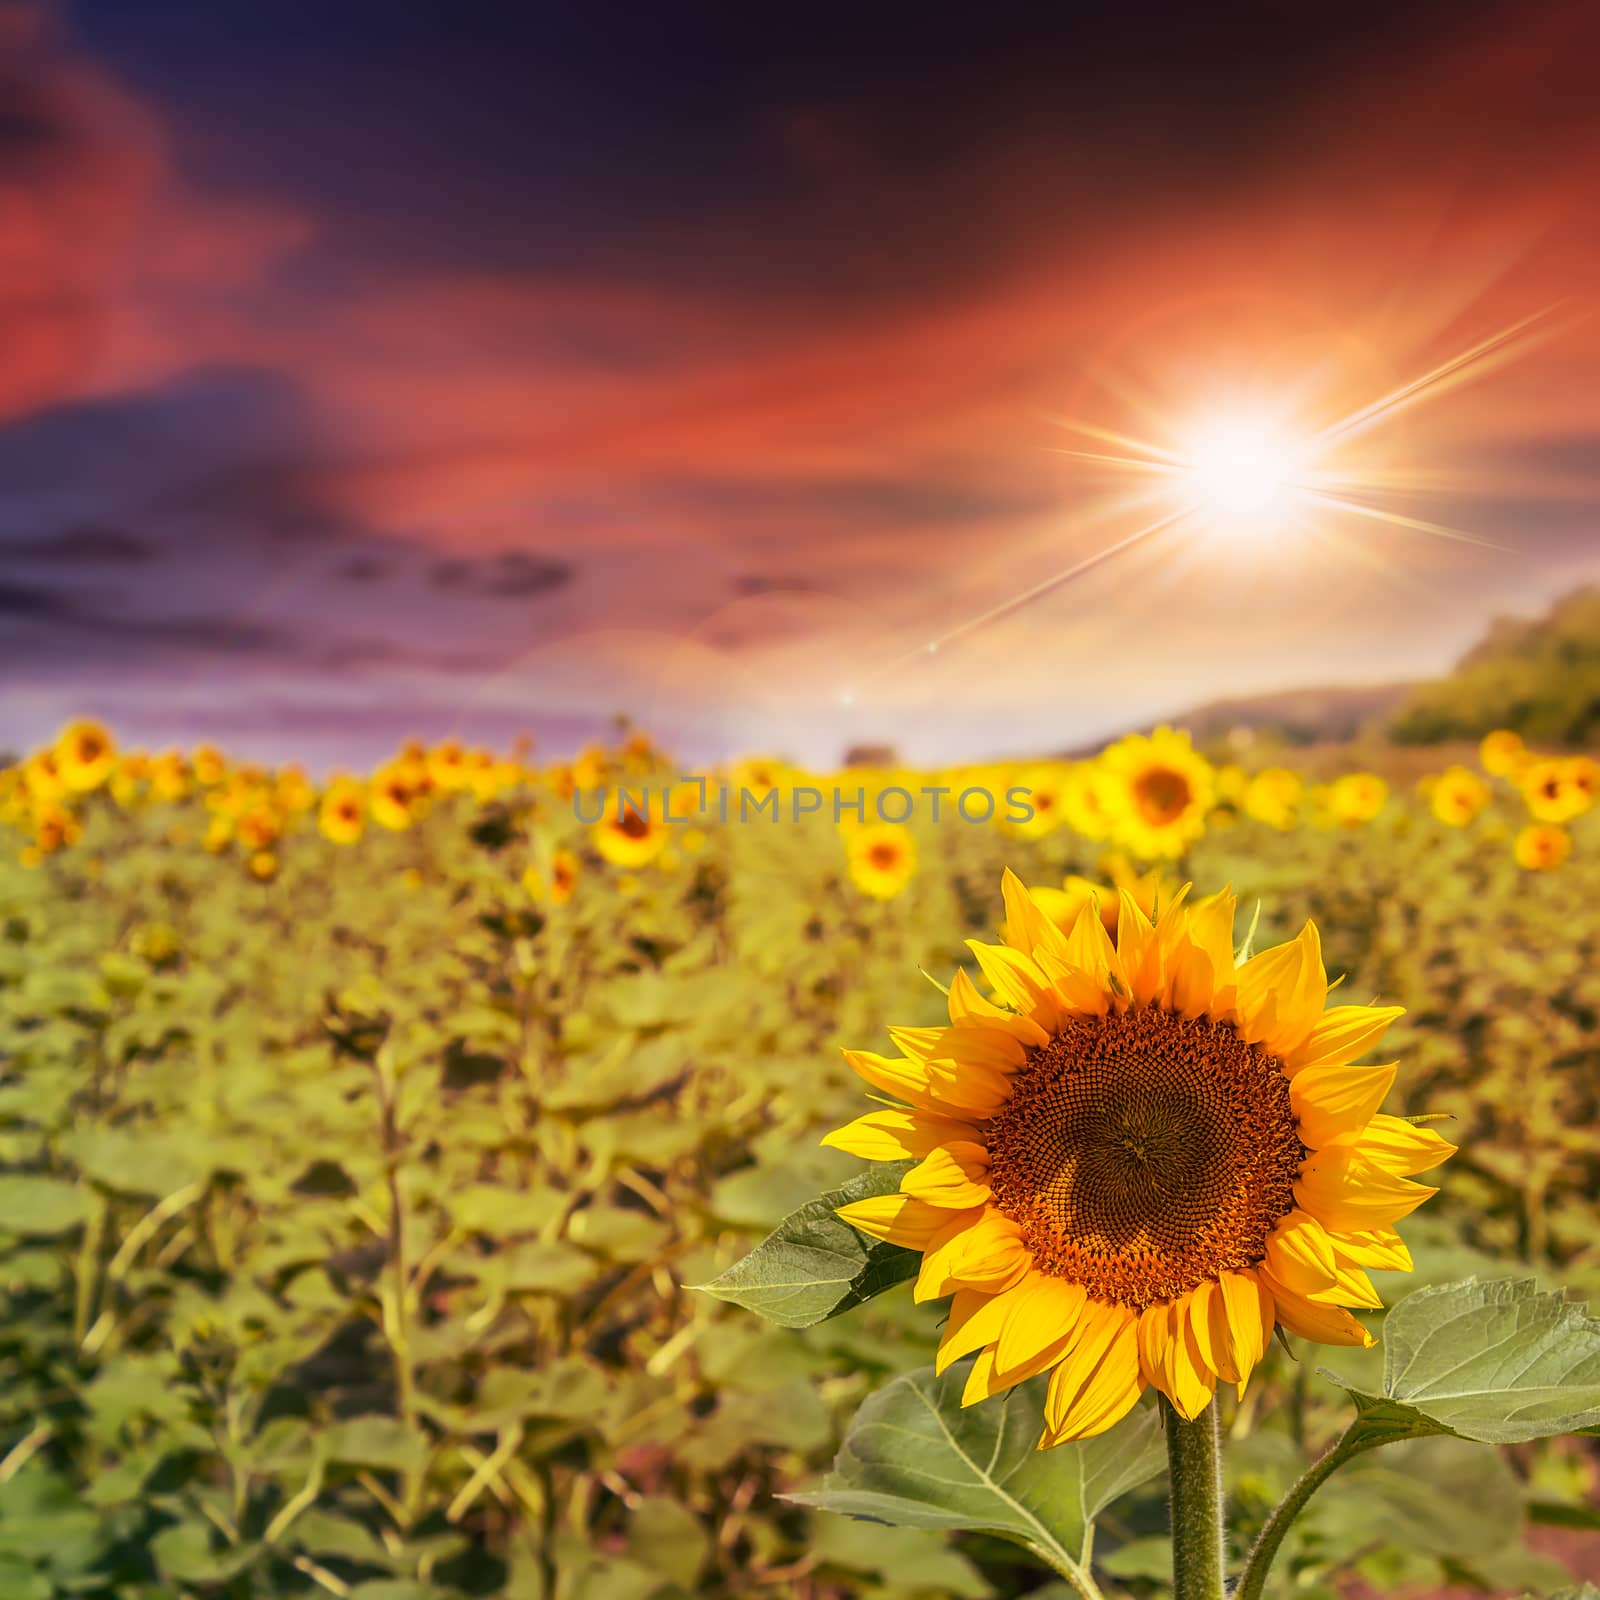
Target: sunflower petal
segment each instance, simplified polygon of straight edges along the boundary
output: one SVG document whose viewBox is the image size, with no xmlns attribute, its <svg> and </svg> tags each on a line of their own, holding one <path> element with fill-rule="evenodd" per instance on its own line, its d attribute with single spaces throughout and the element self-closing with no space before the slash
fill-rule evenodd
<svg viewBox="0 0 1600 1600">
<path fill-rule="evenodd" d="M 1403 1178 L 1432 1169 L 1456 1153 L 1457 1148 L 1430 1127 L 1385 1114 L 1377 1114 L 1360 1132 L 1338 1142 L 1345 1143 L 1385 1171 Z"/>
<path fill-rule="evenodd" d="M 1274 1278 L 1268 1269 L 1261 1269 L 1263 1279 L 1273 1298 L 1277 1321 L 1292 1333 L 1321 1344 L 1371 1347 L 1376 1341 L 1368 1330 L 1348 1311 L 1337 1306 L 1313 1302 L 1293 1293 Z"/>
<path fill-rule="evenodd" d="M 935 1146 L 919 1164 L 904 1175 L 901 1181 L 901 1191 L 938 1207 L 959 1210 L 981 1205 L 990 1198 L 991 1191 L 987 1179 L 989 1155 L 986 1145 L 975 1142 L 960 1141 Z"/>
<path fill-rule="evenodd" d="M 1143 1391 L 1133 1314 L 1123 1312 L 1100 1359 L 1087 1374 L 1075 1380 L 1063 1375 L 1064 1363 L 1056 1366 L 1046 1403 L 1047 1426 L 1039 1444 L 1042 1448 L 1103 1433 L 1130 1411 Z"/>
<path fill-rule="evenodd" d="M 1064 1423 L 1087 1382 L 1113 1343 L 1132 1333 L 1134 1315 L 1125 1307 L 1091 1299 L 1086 1304 L 1077 1327 L 1077 1335 L 1056 1366 L 1046 1398 L 1045 1411 L 1047 1426 L 1052 1434 L 1061 1435 Z"/>
<path fill-rule="evenodd" d="M 968 973 L 963 969 L 957 969 L 949 990 L 948 1001 L 950 1019 L 953 1027 L 982 1026 L 993 1028 L 1009 1034 L 1025 1046 L 1038 1047 L 1048 1042 L 1049 1032 L 1030 1018 L 1007 1010 L 982 996 Z"/>
<path fill-rule="evenodd" d="M 1060 1012 L 1047 979 L 1033 959 L 1007 947 L 990 945 L 970 938 L 965 942 L 974 955 L 982 972 L 1002 1002 L 1013 1007 L 1018 1014 L 1049 1030 L 1060 1021 Z"/>
<path fill-rule="evenodd" d="M 1041 948 L 1060 954 L 1065 953 L 1066 941 L 1061 930 L 1019 877 L 1009 867 L 1004 870 L 1002 878 L 1002 894 L 1006 911 L 1005 942 L 1014 950 L 1028 957 Z"/>
<path fill-rule="evenodd" d="M 1290 1081 L 1290 1100 L 1304 1144 L 1314 1149 L 1367 1126 L 1393 1085 L 1398 1065 L 1393 1063 L 1378 1066 L 1322 1065 L 1302 1069 Z"/>
<path fill-rule="evenodd" d="M 1237 1007 L 1243 1026 L 1240 1033 L 1250 1042 L 1260 1042 L 1280 1056 L 1305 1042 L 1326 1004 L 1327 980 L 1321 956 L 1320 937 L 1314 923 L 1308 920 L 1295 939 L 1257 954 L 1237 970 Z"/>
<path fill-rule="evenodd" d="M 924 1250 L 934 1236 L 953 1221 L 951 1212 L 899 1193 L 871 1197 L 836 1208 L 836 1214 L 858 1230 L 880 1240 L 912 1249 Z"/>
<path fill-rule="evenodd" d="M 867 1160 L 888 1161 L 925 1157 L 935 1146 L 952 1141 L 979 1141 L 980 1135 L 970 1124 L 915 1110 L 884 1109 L 866 1114 L 824 1136 L 820 1143 Z"/>
<path fill-rule="evenodd" d="M 1306 1161 L 1293 1191 L 1298 1205 L 1334 1232 L 1362 1231 L 1389 1226 L 1413 1210 L 1438 1190 L 1397 1176 L 1369 1160 L 1357 1150 L 1333 1146 L 1314 1152 Z"/>
<path fill-rule="evenodd" d="M 1056 1348 L 1073 1334 L 1087 1299 L 1084 1287 L 1044 1273 L 1031 1273 L 1018 1288 L 1014 1313 L 1007 1321 L 996 1348 L 995 1362 L 998 1372 L 1007 1373 L 1031 1361 L 1047 1350 Z"/>
<path fill-rule="evenodd" d="M 1397 1006 L 1339 1006 L 1325 1011 L 1313 1026 L 1305 1040 L 1292 1049 L 1280 1053 L 1285 1071 L 1291 1076 L 1303 1068 L 1326 1065 L 1342 1065 L 1357 1059 L 1377 1044 L 1393 1021 L 1404 1014 L 1404 1008 Z"/>
</svg>

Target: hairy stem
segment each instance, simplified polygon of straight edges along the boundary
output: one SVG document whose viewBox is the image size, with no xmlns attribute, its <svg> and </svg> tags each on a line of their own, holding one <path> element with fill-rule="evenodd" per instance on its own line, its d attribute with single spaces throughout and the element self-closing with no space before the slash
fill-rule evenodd
<svg viewBox="0 0 1600 1600">
<path fill-rule="evenodd" d="M 1224 1586 L 1222 1460 L 1218 1406 L 1213 1400 L 1194 1421 L 1185 1420 L 1162 1395 L 1160 1405 L 1165 1425 L 1171 1490 L 1171 1519 L 1174 1600 L 1223 1600 Z"/>
<path fill-rule="evenodd" d="M 1353 1430 L 1347 1432 L 1321 1457 L 1304 1472 L 1275 1509 L 1253 1544 L 1233 1600 L 1261 1600 L 1272 1561 L 1295 1518 L 1322 1483 L 1346 1461 L 1388 1440 L 1370 1436 L 1357 1440 L 1352 1438 Z"/>
</svg>

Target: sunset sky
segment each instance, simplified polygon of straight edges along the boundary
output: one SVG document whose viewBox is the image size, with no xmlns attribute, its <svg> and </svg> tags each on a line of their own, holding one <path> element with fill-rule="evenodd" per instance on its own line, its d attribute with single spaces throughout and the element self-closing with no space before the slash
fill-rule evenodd
<svg viewBox="0 0 1600 1600">
<path fill-rule="evenodd" d="M 244 755 L 360 767 L 410 733 L 504 741 L 523 728 L 559 754 L 627 712 L 691 761 L 759 748 L 827 761 L 855 741 L 889 741 L 921 761 L 1068 747 L 1226 693 L 1439 672 L 1500 612 L 1533 610 L 1600 571 L 1600 102 L 1600 5 L 1107 6 L 1088 16 L 980 7 L 944 22 L 926 8 L 485 5 L 87 0 L 45 6 L 0 4 L 0 748 L 29 746 L 81 711 L 141 743 L 219 739 Z M 1171 485 L 1062 452 L 1111 452 L 1072 421 L 1184 450 L 1221 418 L 1269 415 L 1298 440 L 1529 316 L 1525 337 L 1362 434 L 1334 464 L 1361 507 L 1468 534 L 1472 541 L 1296 500 L 1249 536 L 1196 517 L 1022 606 L 1008 604 L 1161 514 Z"/>
</svg>

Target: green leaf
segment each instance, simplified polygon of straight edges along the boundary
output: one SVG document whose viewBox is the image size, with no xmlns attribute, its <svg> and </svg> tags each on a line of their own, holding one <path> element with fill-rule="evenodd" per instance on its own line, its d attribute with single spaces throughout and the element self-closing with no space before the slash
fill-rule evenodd
<svg viewBox="0 0 1600 1600">
<path fill-rule="evenodd" d="M 1156 1408 L 1145 1405 L 1104 1435 L 1041 1452 L 1037 1448 L 1048 1378 L 1041 1376 L 1011 1389 L 1004 1396 L 963 1409 L 959 1402 L 970 1363 L 960 1363 L 939 1377 L 927 1367 L 896 1380 L 866 1400 L 851 1424 L 832 1469 L 819 1490 L 789 1498 L 808 1506 L 905 1526 L 987 1531 L 1025 1546 L 1060 1572 L 1073 1570 L 1092 1521 L 1108 1504 L 1161 1471 L 1166 1456 Z"/>
<path fill-rule="evenodd" d="M 1556 1293 L 1539 1293 L 1531 1280 L 1471 1281 L 1421 1290 L 1400 1302 L 1386 1316 L 1383 1394 L 1376 1397 L 1346 1385 L 1362 1412 L 1353 1429 L 1376 1442 L 1377 1429 L 1392 1438 L 1444 1432 L 1480 1442 L 1506 1444 L 1589 1429 L 1600 1423 L 1600 1322 Z"/>
<path fill-rule="evenodd" d="M 88 1193 L 72 1182 L 55 1177 L 0 1174 L 0 1231 L 21 1236 L 62 1234 L 86 1221 L 90 1209 Z"/>
<path fill-rule="evenodd" d="M 704 1526 L 694 1514 L 675 1500 L 664 1496 L 645 1496 L 631 1509 L 627 1533 L 627 1553 L 641 1566 L 691 1590 L 709 1553 L 710 1541 Z"/>
<path fill-rule="evenodd" d="M 750 1253 L 712 1281 L 695 1287 L 717 1298 L 745 1307 L 786 1328 L 806 1328 L 843 1313 L 915 1275 L 920 1265 L 921 1253 L 868 1238 L 835 1215 L 836 1208 L 857 1200 L 897 1192 L 902 1175 L 915 1163 L 874 1164 L 844 1185 L 805 1204 L 791 1214 Z"/>
<path fill-rule="evenodd" d="M 384 1469 L 401 1471 L 419 1468 L 426 1458 L 426 1443 L 406 1428 L 398 1419 L 376 1414 L 369 1414 L 343 1420 L 328 1427 L 323 1434 L 323 1443 L 329 1460 Z"/>
</svg>

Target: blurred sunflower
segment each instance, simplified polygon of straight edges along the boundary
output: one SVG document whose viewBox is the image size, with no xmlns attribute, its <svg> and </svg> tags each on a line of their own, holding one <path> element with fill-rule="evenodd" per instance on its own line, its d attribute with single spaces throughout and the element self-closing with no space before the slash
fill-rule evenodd
<svg viewBox="0 0 1600 1600">
<path fill-rule="evenodd" d="M 1584 758 L 1541 758 L 1533 761 L 1524 768 L 1521 775 L 1522 792 L 1529 814 L 1538 821 L 1557 824 L 1566 822 L 1590 809 L 1594 800 L 1593 763 Z"/>
<path fill-rule="evenodd" d="M 392 832 L 405 831 L 411 827 L 422 805 L 417 782 L 418 769 L 415 763 L 401 760 L 380 767 L 371 778 L 368 806 L 372 821 Z"/>
<path fill-rule="evenodd" d="M 603 859 L 618 867 L 637 868 L 649 864 L 661 853 L 667 842 L 671 826 L 647 806 L 643 813 L 630 803 L 624 803 L 620 793 L 617 802 L 591 829 L 591 839 Z"/>
<path fill-rule="evenodd" d="M 362 836 L 365 824 L 366 800 L 362 785 L 348 777 L 340 776 L 332 781 L 324 794 L 319 810 L 319 827 L 324 836 L 333 843 L 343 845 L 353 844 Z"/>
<path fill-rule="evenodd" d="M 1257 772 L 1249 779 L 1243 791 L 1242 804 L 1246 814 L 1253 819 L 1281 831 L 1293 828 L 1303 791 L 1302 780 L 1298 774 L 1288 768 L 1270 767 Z"/>
<path fill-rule="evenodd" d="M 258 881 L 266 882 L 275 879 L 279 869 L 279 859 L 276 853 L 269 849 L 261 849 L 253 852 L 248 859 L 247 868 L 251 876 Z"/>
<path fill-rule="evenodd" d="M 1061 790 L 1061 811 L 1067 826 L 1085 839 L 1098 840 L 1108 838 L 1116 822 L 1116 778 L 1094 761 L 1075 762 L 1067 771 Z"/>
<path fill-rule="evenodd" d="M 551 857 L 548 899 L 554 905 L 564 905 L 570 901 L 576 885 L 579 869 L 577 858 L 570 850 L 557 849 Z M 536 865 L 530 864 L 525 870 L 522 880 L 525 891 L 536 901 L 542 902 L 547 898 L 545 882 Z"/>
<path fill-rule="evenodd" d="M 73 811 L 52 802 L 48 802 L 38 808 L 33 818 L 34 848 L 40 856 L 51 855 L 77 842 L 82 832 L 81 823 Z"/>
<path fill-rule="evenodd" d="M 1213 798 L 1213 768 L 1193 749 L 1188 734 L 1163 726 L 1150 735 L 1130 734 L 1101 755 L 1102 767 L 1118 781 L 1114 832 L 1117 842 L 1141 858 L 1177 857 L 1204 832 L 1205 819 Z"/>
<path fill-rule="evenodd" d="M 1479 776 L 1464 766 L 1453 765 L 1434 780 L 1429 791 L 1429 801 L 1434 816 L 1448 826 L 1467 827 L 1487 805 L 1491 797 L 1489 788 Z"/>
<path fill-rule="evenodd" d="M 1092 900 L 1096 901 L 1109 935 L 1115 939 L 1120 912 L 1120 891 L 1126 891 L 1147 917 L 1155 917 L 1158 906 L 1174 898 L 1178 885 L 1157 867 L 1140 874 L 1125 857 L 1113 852 L 1100 859 L 1099 869 L 1108 883 L 1103 883 L 1075 874 L 1068 874 L 1060 890 L 1038 885 L 1029 890 L 1032 897 L 1063 932 L 1069 933 L 1080 909 Z"/>
<path fill-rule="evenodd" d="M 1520 734 L 1510 729 L 1497 729 L 1485 735 L 1479 744 L 1479 760 L 1484 771 L 1494 776 L 1514 776 L 1528 756 Z"/>
<path fill-rule="evenodd" d="M 1377 1113 L 1396 1068 L 1352 1064 L 1380 1039 L 1399 1007 L 1324 1007 L 1328 988 L 1316 929 L 1236 964 L 1231 892 L 1190 904 L 1178 894 L 1152 923 L 1124 893 L 1115 943 L 1090 905 L 1063 934 L 1012 873 L 1005 873 L 1006 945 L 970 944 L 997 999 L 986 1000 L 963 970 L 949 989 L 950 1027 L 890 1029 L 901 1057 L 845 1052 L 852 1066 L 872 1087 L 905 1103 L 861 1117 L 823 1142 L 874 1161 L 915 1160 L 896 1193 L 845 1205 L 838 1213 L 864 1233 L 922 1252 L 916 1299 L 954 1295 L 936 1365 L 976 1353 L 962 1401 L 969 1404 L 1051 1370 L 1041 1447 L 1105 1431 L 1152 1385 L 1189 1419 L 1208 1404 L 1219 1379 L 1243 1387 L 1278 1326 L 1319 1343 L 1369 1345 L 1374 1340 L 1347 1308 L 1380 1306 L 1365 1268 L 1409 1269 L 1410 1257 L 1392 1225 L 1436 1191 L 1408 1180 L 1454 1150 L 1431 1129 Z"/>
<path fill-rule="evenodd" d="M 1031 812 L 1025 820 L 1019 822 L 1005 821 L 1005 831 L 1018 838 L 1030 840 L 1043 838 L 1065 823 L 1069 794 L 1079 796 L 1080 783 L 1069 776 L 1071 769 L 1061 764 L 1030 766 L 1016 773 L 1006 788 L 1026 791 Z M 1086 803 L 1082 815 L 1092 822 L 1092 808 Z M 1103 833 L 1089 836 L 1104 837 Z"/>
<path fill-rule="evenodd" d="M 168 801 L 180 800 L 187 795 L 189 787 L 189 776 L 187 767 L 181 754 L 173 749 L 156 754 L 151 760 L 150 779 L 153 790 L 162 799 Z"/>
<path fill-rule="evenodd" d="M 77 720 L 68 724 L 57 737 L 53 749 L 56 770 L 67 789 L 81 794 L 99 788 L 110 777 L 116 766 L 116 748 L 109 731 L 98 723 L 88 720 Z"/>
<path fill-rule="evenodd" d="M 196 782 L 207 787 L 219 783 L 227 770 L 226 759 L 218 749 L 208 744 L 202 744 L 193 751 L 190 765 Z"/>
<path fill-rule="evenodd" d="M 886 901 L 898 895 L 909 884 L 916 871 L 917 859 L 913 836 L 904 825 L 893 823 L 876 823 L 843 830 L 849 876 L 856 889 L 873 898 Z"/>
<path fill-rule="evenodd" d="M 1571 850 L 1570 836 L 1563 827 L 1548 823 L 1533 823 L 1523 828 L 1516 836 L 1513 847 L 1515 859 L 1520 867 L 1529 871 L 1550 871 L 1560 866 L 1567 860 Z"/>
<path fill-rule="evenodd" d="M 1324 797 L 1327 811 L 1334 822 L 1342 826 L 1356 826 L 1372 821 L 1382 810 L 1388 799 L 1388 785 L 1382 777 L 1369 772 L 1344 774 L 1328 786 Z"/>
</svg>

